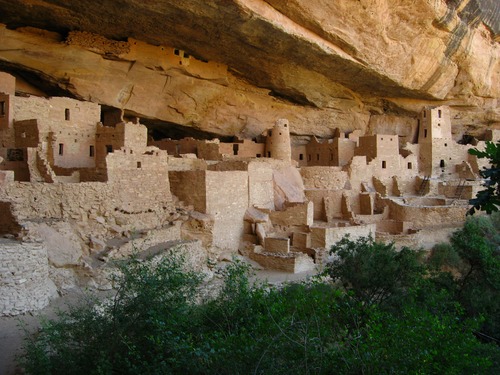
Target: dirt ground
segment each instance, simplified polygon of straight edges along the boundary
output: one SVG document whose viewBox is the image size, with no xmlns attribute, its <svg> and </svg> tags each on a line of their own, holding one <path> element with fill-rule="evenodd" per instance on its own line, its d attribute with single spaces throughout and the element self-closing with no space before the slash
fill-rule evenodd
<svg viewBox="0 0 500 375">
<path fill-rule="evenodd" d="M 80 300 L 85 297 L 84 291 L 75 288 L 63 297 L 58 298 L 51 302 L 49 306 L 39 311 L 14 317 L 0 317 L 0 375 L 13 375 L 22 374 L 21 370 L 16 363 L 16 356 L 22 355 L 22 345 L 25 332 L 36 332 L 39 326 L 39 322 L 42 317 L 50 319 L 56 317 L 56 312 L 64 309 L 69 305 L 75 304 Z M 293 274 L 269 270 L 258 270 L 255 275 L 255 279 L 266 281 L 270 284 L 275 284 L 290 281 L 295 281 L 305 279 L 315 273 L 311 272 Z"/>
</svg>

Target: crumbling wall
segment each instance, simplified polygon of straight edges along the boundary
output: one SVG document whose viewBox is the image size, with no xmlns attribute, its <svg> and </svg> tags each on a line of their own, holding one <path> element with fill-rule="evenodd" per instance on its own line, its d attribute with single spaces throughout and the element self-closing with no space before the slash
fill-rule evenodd
<svg viewBox="0 0 500 375">
<path fill-rule="evenodd" d="M 312 270 L 314 267 L 314 260 L 306 254 L 302 253 L 275 254 L 266 252 L 260 253 L 255 252 L 250 254 L 250 258 L 256 261 L 263 267 L 267 269 L 272 269 L 285 272 L 294 273 L 298 273 Z"/>
<path fill-rule="evenodd" d="M 342 198 L 345 193 L 341 190 L 310 189 L 305 191 L 306 198 L 313 203 L 314 211 L 314 220 L 325 221 L 331 222 L 330 221 L 344 217 L 344 214 L 342 210 Z"/>
<path fill-rule="evenodd" d="M 28 242 L 24 243 L 0 238 L 0 315 L 16 315 L 31 311 L 39 310 L 47 305 L 52 292 L 48 271 L 47 251 L 41 243 Z"/>
<path fill-rule="evenodd" d="M 349 225 L 345 226 L 338 226 L 316 225 L 311 226 L 311 247 L 316 248 L 324 248 L 328 250 L 337 242 L 341 240 L 348 233 L 351 239 L 355 239 L 363 236 L 365 237 L 370 235 L 375 236 L 376 230 L 376 224 L 365 224 L 363 225 L 359 225 L 353 226 Z"/>
<path fill-rule="evenodd" d="M 467 205 L 461 206 L 437 205 L 425 205 L 424 200 L 420 206 L 415 204 L 409 205 L 405 204 L 394 199 L 388 199 L 388 203 L 390 215 L 390 219 L 409 222 L 412 222 L 413 229 L 417 229 L 433 227 L 439 228 L 445 226 L 456 226 L 460 225 L 464 222 L 466 213 L 468 209 Z"/>
<path fill-rule="evenodd" d="M 180 200 L 184 202 L 188 205 L 192 205 L 195 210 L 202 213 L 206 213 L 207 208 L 206 197 L 206 178 L 205 180 L 206 171 L 202 170 L 192 171 L 169 171 L 169 177 L 172 194 L 176 196 Z"/>
<path fill-rule="evenodd" d="M 282 211 L 273 211 L 269 212 L 269 216 L 273 225 L 288 226 L 309 226 L 313 224 L 314 211 L 312 202 L 301 203 L 287 204 Z"/>
<path fill-rule="evenodd" d="M 0 234 L 17 234 L 21 231 L 21 227 L 18 222 L 14 216 L 12 212 L 12 204 L 9 202 L 4 202 L 0 201 Z"/>
<path fill-rule="evenodd" d="M 221 152 L 220 147 L 221 149 L 221 145 L 220 140 L 216 139 L 214 140 L 201 140 L 197 142 L 197 155 L 200 159 L 209 160 L 221 160 L 222 158 Z"/>
<path fill-rule="evenodd" d="M 172 202 L 170 190 L 167 185 L 158 184 L 153 194 L 148 194 L 144 187 L 155 183 L 155 180 L 151 181 L 144 180 L 142 185 L 131 185 L 116 183 L 87 182 L 76 184 L 29 183 L 17 182 L 6 184 L 0 190 L 0 201 L 11 202 L 13 215 L 20 222 L 25 220 L 56 219 L 70 219 L 81 221 L 83 225 L 100 224 L 105 228 L 107 224 L 116 223 L 123 226 L 123 229 L 133 230 L 161 226 L 168 218 L 168 213 L 172 211 Z M 95 222 L 100 219 L 100 223 Z"/>
<path fill-rule="evenodd" d="M 300 171 L 304 184 L 305 189 L 315 189 L 338 190 L 346 189 L 347 184 L 348 186 L 349 177 L 346 171 L 342 171 L 341 167 L 323 167 L 319 166 L 313 167 L 302 167 Z"/>
<path fill-rule="evenodd" d="M 82 47 L 91 51 L 106 55 L 110 55 L 117 56 L 128 53 L 130 50 L 130 46 L 128 42 L 110 40 L 100 35 L 83 31 L 71 31 L 66 38 L 66 43 L 69 45 L 73 45 Z"/>
</svg>

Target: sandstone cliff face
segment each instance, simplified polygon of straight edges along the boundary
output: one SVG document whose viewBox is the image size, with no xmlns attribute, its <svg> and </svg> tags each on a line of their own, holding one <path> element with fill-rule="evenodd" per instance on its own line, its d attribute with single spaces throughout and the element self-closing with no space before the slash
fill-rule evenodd
<svg viewBox="0 0 500 375">
<path fill-rule="evenodd" d="M 362 0 L 358 1 L 252 0 L 203 1 L 199 0 L 146 2 L 130 0 L 100 4 L 90 1 L 71 2 L 55 0 L 36 1 L 0 0 L 0 21 L 8 26 L 0 29 L 0 67 L 15 73 L 30 73 L 80 98 L 123 109 L 143 117 L 161 120 L 221 135 L 255 136 L 272 125 L 276 118 L 288 117 L 293 134 L 327 136 L 337 127 L 347 131 L 357 128 L 364 130 L 382 122 L 370 117 L 389 114 L 401 135 L 412 135 L 411 120 L 424 104 L 451 104 L 457 138 L 466 130 L 480 135 L 484 126 L 500 126 L 500 111 L 498 107 L 500 66 L 500 5 L 497 0 L 441 1 Z M 180 49 L 184 60 L 176 66 L 163 55 L 174 48 Z M 60 34 L 43 33 L 32 29 L 12 30 L 23 25 L 56 31 Z M 70 30 L 87 31 L 104 37 L 87 34 L 66 34 Z M 209 61 L 213 69 L 197 68 L 201 61 Z"/>
</svg>

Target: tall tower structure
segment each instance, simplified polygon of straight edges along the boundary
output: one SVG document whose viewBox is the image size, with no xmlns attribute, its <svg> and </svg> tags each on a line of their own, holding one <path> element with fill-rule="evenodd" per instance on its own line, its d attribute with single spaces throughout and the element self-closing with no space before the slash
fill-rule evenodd
<svg viewBox="0 0 500 375">
<path fill-rule="evenodd" d="M 291 161 L 291 145 L 290 138 L 289 123 L 287 119 L 278 119 L 275 124 L 272 130 L 269 131 L 266 141 L 266 157 L 268 157 L 286 161 Z"/>
<path fill-rule="evenodd" d="M 444 172 L 447 168 L 452 167 L 449 162 L 453 152 L 452 148 L 454 143 L 452 137 L 451 129 L 450 112 L 449 107 L 445 106 L 438 106 L 440 107 L 430 108 L 428 107 L 423 109 L 418 119 L 418 127 L 419 131 L 418 138 L 418 142 L 420 147 L 419 156 L 419 163 L 420 171 L 426 175 L 430 176 L 439 174 Z"/>
</svg>

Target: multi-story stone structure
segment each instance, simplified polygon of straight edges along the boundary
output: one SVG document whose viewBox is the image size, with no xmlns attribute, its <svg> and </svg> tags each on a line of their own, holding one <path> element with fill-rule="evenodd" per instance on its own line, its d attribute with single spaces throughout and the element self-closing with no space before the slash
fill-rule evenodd
<svg viewBox="0 0 500 375">
<path fill-rule="evenodd" d="M 48 299 L 49 275 L 60 283 L 61 275 L 77 276 L 73 269 L 88 268 L 93 259 L 129 255 L 133 246 L 154 247 L 180 241 L 198 244 L 192 248 L 203 249 L 205 257 L 215 261 L 223 254 L 240 252 L 267 267 L 293 272 L 307 271 L 326 260 L 328 248 L 347 233 L 353 237 L 371 234 L 384 239 L 388 236 L 399 243 L 430 247 L 432 233 L 440 229 L 449 230 L 461 222 L 467 209 L 467 199 L 473 197 L 479 185 L 478 172 L 481 165 L 467 150 L 470 146 L 457 144 L 452 138 L 449 111 L 447 107 L 424 108 L 418 119 L 418 143 L 401 145 L 397 134 L 360 134 L 356 131 L 348 135 L 336 132 L 332 140 L 313 140 L 308 144 L 292 147 L 289 122 L 281 118 L 267 133 L 265 141 L 241 140 L 227 143 L 192 139 L 149 141 L 147 128 L 136 118 L 126 119 L 121 110 L 101 112 L 99 105 L 66 98 L 15 97 L 15 78 L 0 72 L 0 233 L 14 238 L 0 244 L 0 262 L 8 262 L 11 272 L 35 275 L 38 279 L 19 288 L 10 282 L 0 287 L 0 294 L 9 293 L 10 298 L 1 300 L 0 312 L 11 314 L 41 307 Z M 65 261 L 44 259 L 43 245 L 47 238 L 45 226 L 62 238 L 69 235 L 73 240 L 61 247 L 71 252 L 71 269 L 65 268 Z M 166 54 L 169 65 L 175 60 L 185 67 L 190 56 L 162 51 L 160 47 L 157 52 Z M 24 257 L 13 258 L 13 248 L 20 249 L 31 259 L 36 255 L 38 260 L 23 262 Z M 24 302 L 36 290 L 40 291 L 40 299 L 29 305 Z M 496 141 L 499 133 L 492 131 L 485 136 Z M 136 53 L 133 46 L 128 52 L 117 47 L 119 53 Z"/>
</svg>

